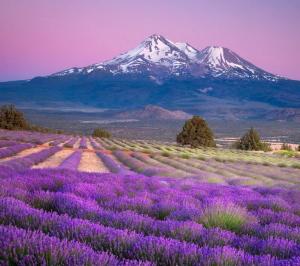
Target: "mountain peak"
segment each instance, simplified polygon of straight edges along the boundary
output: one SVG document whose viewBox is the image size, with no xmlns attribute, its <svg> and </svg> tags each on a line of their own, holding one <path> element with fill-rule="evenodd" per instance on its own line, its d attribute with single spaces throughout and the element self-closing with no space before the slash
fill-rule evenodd
<svg viewBox="0 0 300 266">
<path fill-rule="evenodd" d="M 167 39 L 163 36 L 159 34 L 154 34 L 150 35 L 147 39 L 146 37 L 145 41 L 150 40 L 157 40 L 166 41 Z"/>
<path fill-rule="evenodd" d="M 118 56 L 111 60 L 104 62 L 104 65 L 114 66 L 118 65 L 118 69 L 112 70 L 116 73 L 125 73 L 132 72 L 136 73 L 143 72 L 148 72 L 155 69 L 155 72 L 159 68 L 160 70 L 164 69 L 164 71 L 175 68 L 182 63 L 188 60 L 188 56 L 182 51 L 172 42 L 168 40 L 161 35 L 155 34 L 150 36 L 140 43 L 137 47 L 122 54 Z"/>
</svg>

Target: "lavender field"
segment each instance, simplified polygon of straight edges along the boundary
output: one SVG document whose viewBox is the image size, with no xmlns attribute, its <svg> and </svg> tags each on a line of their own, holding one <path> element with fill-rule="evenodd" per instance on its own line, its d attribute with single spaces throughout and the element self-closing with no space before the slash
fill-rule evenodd
<svg viewBox="0 0 300 266">
<path fill-rule="evenodd" d="M 276 153 L 246 152 L 227 149 L 191 149 L 173 144 L 150 141 L 131 141 L 119 139 L 107 139 L 17 131 L 0 131 L 0 265 L 215 265 L 300 265 L 300 164 L 299 153 L 294 157 L 286 157 Z"/>
</svg>

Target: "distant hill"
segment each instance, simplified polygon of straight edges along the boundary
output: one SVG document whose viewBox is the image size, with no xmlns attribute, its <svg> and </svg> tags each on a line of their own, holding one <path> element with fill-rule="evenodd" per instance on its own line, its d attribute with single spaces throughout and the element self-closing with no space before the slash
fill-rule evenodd
<svg viewBox="0 0 300 266">
<path fill-rule="evenodd" d="M 157 120 L 184 120 L 188 119 L 192 117 L 193 116 L 185 112 L 176 110 L 176 111 L 167 110 L 167 109 L 158 106 L 152 105 L 148 105 L 144 107 L 145 108 L 135 110 L 127 111 L 122 112 L 116 115 L 117 118 L 125 119 L 129 119 L 134 118 L 132 119 Z"/>
<path fill-rule="evenodd" d="M 288 108 L 284 109 L 276 109 L 269 112 L 265 114 L 265 119 L 269 120 L 273 120 L 282 121 L 280 120 L 286 121 L 290 121 L 300 123 L 300 109 L 291 108 Z"/>
</svg>

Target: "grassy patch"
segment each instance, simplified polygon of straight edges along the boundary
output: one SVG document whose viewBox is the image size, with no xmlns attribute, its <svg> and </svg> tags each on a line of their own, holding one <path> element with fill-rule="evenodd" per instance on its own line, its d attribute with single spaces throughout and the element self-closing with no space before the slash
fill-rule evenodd
<svg viewBox="0 0 300 266">
<path fill-rule="evenodd" d="M 189 159 L 190 157 L 190 155 L 183 153 L 182 155 L 181 153 L 181 158 L 185 159 Z"/>
<path fill-rule="evenodd" d="M 240 232 L 249 221 L 254 219 L 248 215 L 246 210 L 242 208 L 231 203 L 218 202 L 211 205 L 207 206 L 204 212 L 199 221 L 202 224 L 207 228 L 211 228 L 218 227 L 223 229 L 232 231 L 236 232 Z"/>
<path fill-rule="evenodd" d="M 285 157 L 295 157 L 297 153 L 298 152 L 291 150 L 282 150 L 278 151 L 275 153 Z"/>
<path fill-rule="evenodd" d="M 277 166 L 282 167 L 287 167 L 287 164 L 283 163 L 278 163 Z"/>
<path fill-rule="evenodd" d="M 170 157 L 171 155 L 169 152 L 165 151 L 164 151 L 160 154 L 164 157 Z"/>
<path fill-rule="evenodd" d="M 293 168 L 300 169 L 300 163 L 296 163 L 291 165 Z"/>
</svg>

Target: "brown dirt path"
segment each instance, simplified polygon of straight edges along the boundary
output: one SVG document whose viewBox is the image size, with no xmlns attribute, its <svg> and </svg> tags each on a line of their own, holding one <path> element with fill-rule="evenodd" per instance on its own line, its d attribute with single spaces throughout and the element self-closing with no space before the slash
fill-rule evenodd
<svg viewBox="0 0 300 266">
<path fill-rule="evenodd" d="M 55 168 L 59 166 L 63 160 L 67 158 L 73 151 L 68 149 L 64 149 L 56 153 L 47 159 L 45 161 L 33 166 L 32 168 L 34 169 L 35 168 L 41 169 L 42 168 Z"/>
<path fill-rule="evenodd" d="M 34 147 L 32 148 L 26 149 L 20 152 L 13 156 L 8 157 L 1 159 L 0 158 L 0 162 L 3 162 L 18 158 L 23 157 L 24 157 L 31 154 L 36 153 L 43 150 L 47 148 L 47 146 L 36 146 L 38 147 Z"/>
<path fill-rule="evenodd" d="M 98 156 L 97 156 L 95 152 L 92 152 L 84 151 L 82 154 L 81 160 L 78 169 L 78 171 L 92 172 L 101 173 L 106 173 L 110 172 L 105 166 Z"/>
<path fill-rule="evenodd" d="M 91 144 L 90 139 L 87 139 L 87 149 L 90 150 L 94 150 L 94 149 Z"/>
</svg>

